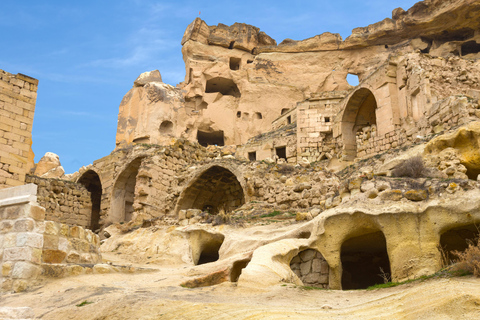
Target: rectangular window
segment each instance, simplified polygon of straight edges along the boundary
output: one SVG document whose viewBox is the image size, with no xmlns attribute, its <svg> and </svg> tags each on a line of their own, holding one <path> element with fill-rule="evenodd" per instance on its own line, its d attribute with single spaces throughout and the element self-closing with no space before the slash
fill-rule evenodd
<svg viewBox="0 0 480 320">
<path fill-rule="evenodd" d="M 249 161 L 256 161 L 256 152 L 254 151 L 255 152 L 250 152 L 248 153 L 248 157 Z"/>
<path fill-rule="evenodd" d="M 282 158 L 286 160 L 287 159 L 286 154 L 286 148 L 285 146 L 283 147 L 278 147 L 274 150 L 276 150 L 276 155 L 279 157 L 277 158 Z"/>
</svg>

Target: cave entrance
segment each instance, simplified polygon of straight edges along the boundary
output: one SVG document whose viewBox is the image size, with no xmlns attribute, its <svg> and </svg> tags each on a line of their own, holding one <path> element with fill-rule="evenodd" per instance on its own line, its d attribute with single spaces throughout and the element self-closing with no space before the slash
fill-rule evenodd
<svg viewBox="0 0 480 320">
<path fill-rule="evenodd" d="M 190 241 L 191 252 L 192 258 L 194 265 L 199 265 L 214 262 L 219 259 L 219 251 L 222 244 L 225 238 L 223 234 L 215 233 L 211 233 L 204 230 L 194 230 L 190 232 L 189 242 Z"/>
<path fill-rule="evenodd" d="M 173 132 L 173 123 L 170 121 L 166 120 L 162 122 L 159 128 L 160 133 L 163 134 L 172 134 Z"/>
<path fill-rule="evenodd" d="M 474 41 L 469 41 L 462 44 L 461 49 L 461 55 L 464 56 L 470 54 L 476 54 L 480 52 L 480 44 L 473 40 Z"/>
<path fill-rule="evenodd" d="M 343 272 L 342 275 L 342 286 L 343 290 L 360 289 L 365 289 L 372 285 L 385 283 L 385 276 L 391 281 L 390 274 L 391 276 L 390 264 L 386 246 L 386 239 L 382 232 L 378 231 L 349 239 L 342 244 L 341 251 L 341 260 Z"/>
<path fill-rule="evenodd" d="M 240 92 L 237 86 L 233 80 L 231 79 L 220 77 L 216 77 L 209 80 L 207 80 L 206 85 L 205 93 L 213 93 L 218 92 L 224 95 L 229 95 L 238 98 L 241 96 Z"/>
<path fill-rule="evenodd" d="M 226 212 L 230 212 L 245 203 L 245 198 L 243 189 L 236 177 L 230 170 L 219 166 L 213 166 L 205 171 L 188 186 L 183 192 L 177 204 L 177 212 L 181 210 L 194 209 L 204 210 L 204 208 L 210 208 L 210 213 L 215 214 L 222 210 Z"/>
<path fill-rule="evenodd" d="M 443 233 L 440 238 L 440 245 L 443 251 L 445 261 L 444 262 L 448 265 L 454 263 L 458 259 L 456 255 L 453 254 L 454 251 L 458 251 L 463 252 L 468 248 L 469 243 L 476 243 L 479 236 L 479 227 L 474 224 L 453 228 Z"/>
<path fill-rule="evenodd" d="M 102 191 L 102 187 L 100 179 L 97 173 L 92 170 L 88 170 L 79 178 L 78 183 L 82 184 L 90 193 L 90 196 L 92 204 L 91 216 L 90 220 L 90 224 L 89 228 L 93 231 L 97 230 L 100 226 L 99 223 L 100 217 L 101 203 Z"/>
<path fill-rule="evenodd" d="M 120 222 L 124 221 L 127 222 L 132 219 L 134 211 L 133 205 L 135 197 L 135 189 L 137 174 L 143 158 L 137 158 L 130 163 L 127 167 L 118 177 L 115 183 L 113 191 L 111 213 L 111 222 Z"/>
<path fill-rule="evenodd" d="M 209 132 L 197 130 L 197 140 L 199 144 L 205 147 L 212 145 L 223 146 L 225 145 L 224 140 L 224 132 L 220 130 L 219 131 L 215 131 Z"/>
<path fill-rule="evenodd" d="M 283 147 L 279 147 L 275 148 L 276 155 L 277 155 L 279 159 L 283 159 L 287 160 L 286 149 L 286 148 L 284 145 Z"/>
<path fill-rule="evenodd" d="M 376 115 L 377 103 L 374 95 L 369 89 L 361 88 L 354 93 L 350 98 L 345 108 L 342 120 L 342 132 L 344 148 L 344 153 L 346 160 L 353 160 L 357 155 L 357 133 L 361 131 L 362 129 L 376 124 Z"/>
<path fill-rule="evenodd" d="M 251 260 L 252 259 L 242 259 L 244 260 L 239 260 L 234 262 L 231 269 L 230 274 L 230 281 L 233 282 L 238 282 L 238 280 L 244 268 L 248 265 Z"/>
</svg>

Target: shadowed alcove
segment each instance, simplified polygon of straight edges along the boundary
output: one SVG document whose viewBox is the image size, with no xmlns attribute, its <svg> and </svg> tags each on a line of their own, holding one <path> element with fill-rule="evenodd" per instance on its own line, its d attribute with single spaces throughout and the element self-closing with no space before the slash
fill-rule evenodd
<svg viewBox="0 0 480 320">
<path fill-rule="evenodd" d="M 227 169 L 219 166 L 213 166 L 206 170 L 191 183 L 183 192 L 177 204 L 177 211 L 185 209 L 194 209 L 207 210 L 211 213 L 215 214 L 222 210 L 229 212 L 245 203 L 245 197 L 242 187 L 234 174 Z"/>
<path fill-rule="evenodd" d="M 90 229 L 94 231 L 100 227 L 99 225 L 101 205 L 102 187 L 100 179 L 97 173 L 92 170 L 88 170 L 78 179 L 78 183 L 82 184 L 90 193 L 92 205 L 90 224 Z"/>
</svg>

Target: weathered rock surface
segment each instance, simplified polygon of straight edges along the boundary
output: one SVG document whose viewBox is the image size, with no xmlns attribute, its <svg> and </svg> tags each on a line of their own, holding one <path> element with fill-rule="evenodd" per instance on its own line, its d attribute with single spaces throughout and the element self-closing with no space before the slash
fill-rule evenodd
<svg viewBox="0 0 480 320">
<path fill-rule="evenodd" d="M 34 174 L 35 175 L 46 178 L 60 178 L 66 173 L 60 163 L 59 156 L 51 152 L 47 152 L 40 160 L 36 165 L 35 169 Z"/>
</svg>

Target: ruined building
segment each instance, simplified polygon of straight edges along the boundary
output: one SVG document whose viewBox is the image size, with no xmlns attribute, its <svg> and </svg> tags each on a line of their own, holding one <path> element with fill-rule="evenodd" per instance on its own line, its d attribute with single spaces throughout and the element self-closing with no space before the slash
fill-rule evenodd
<svg viewBox="0 0 480 320">
<path fill-rule="evenodd" d="M 280 44 L 254 26 L 243 24 L 209 26 L 198 17 L 187 27 L 181 43 L 186 72 L 185 81 L 174 87 L 163 82 L 159 70 L 141 74 L 120 103 L 115 151 L 72 175 L 43 176 L 50 168 L 31 175 L 32 162 L 30 142 L 37 81 L 26 76 L 3 73 L 0 95 L 1 121 L 0 187 L 27 184 L 22 202 L 10 202 L 16 191 L 3 190 L 9 196 L 0 196 L 2 279 L 3 290 L 21 290 L 37 278 L 84 273 L 81 264 L 101 262 L 99 237 L 94 233 L 111 225 L 126 229 L 152 226 L 190 226 L 167 236 L 189 248 L 188 253 L 159 248 L 155 254 L 138 245 L 123 250 L 113 237 L 104 241 L 103 252 L 118 250 L 126 254 L 148 253 L 164 263 L 194 265 L 224 260 L 229 267 L 225 278 L 245 286 L 254 283 L 269 285 L 280 282 L 305 283 L 336 289 L 364 288 L 378 281 L 378 268 L 387 271 L 395 282 L 433 273 L 442 268 L 441 246 L 448 252 L 462 248 L 464 242 L 478 234 L 474 225 L 480 222 L 480 192 L 476 178 L 480 175 L 479 128 L 480 114 L 480 2 L 471 0 L 458 1 L 424 0 L 408 10 L 394 9 L 392 17 L 367 27 L 354 29 L 352 35 L 344 40 L 338 34 L 326 33 L 301 41 L 286 39 Z M 309 222 L 292 226 L 281 234 L 266 234 L 250 240 L 233 240 L 210 224 L 224 217 L 246 219 L 257 210 L 289 212 Z M 400 181 L 389 178 L 394 167 L 407 158 L 420 153 L 431 173 L 429 179 Z M 357 75 L 360 84 L 351 87 L 346 76 Z"/>
</svg>

